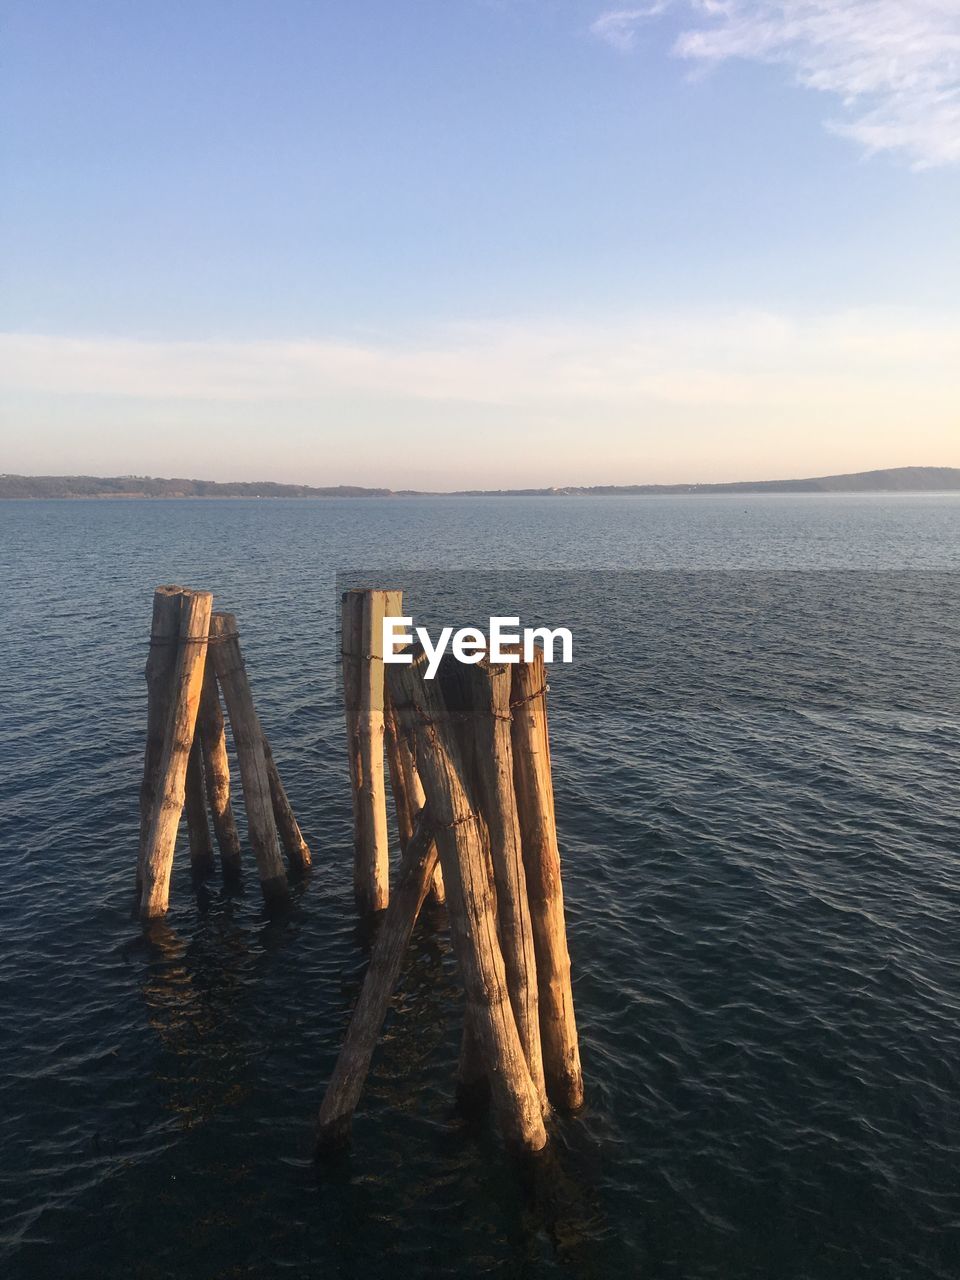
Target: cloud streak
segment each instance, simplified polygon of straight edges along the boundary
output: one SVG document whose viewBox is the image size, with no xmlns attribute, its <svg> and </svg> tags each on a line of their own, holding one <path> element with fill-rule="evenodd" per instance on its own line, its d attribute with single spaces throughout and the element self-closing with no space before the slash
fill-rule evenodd
<svg viewBox="0 0 960 1280">
<path fill-rule="evenodd" d="M 785 66 L 800 85 L 837 97 L 843 113 L 826 121 L 829 130 L 854 140 L 869 152 L 892 151 L 906 156 L 915 168 L 960 164 L 960 7 L 955 0 L 671 0 L 672 11 L 692 16 L 695 24 L 678 35 L 672 50 L 680 58 L 712 65 L 735 59 Z M 657 14 L 655 10 L 613 10 L 601 15 L 591 27 L 594 33 L 621 51 L 632 48 L 638 28 Z"/>
<path fill-rule="evenodd" d="M 250 404 L 318 403 L 333 399 L 505 407 L 616 405 L 626 407 L 657 402 L 682 406 L 772 406 L 792 395 L 837 394 L 845 402 L 871 400 L 886 387 L 949 386 L 960 359 L 960 320 L 855 310 L 802 318 L 760 311 L 657 311 L 591 327 L 530 319 L 491 324 L 450 324 L 414 345 L 317 339 L 290 341 L 155 341 L 0 333 L 0 392 L 32 395 Z"/>
</svg>

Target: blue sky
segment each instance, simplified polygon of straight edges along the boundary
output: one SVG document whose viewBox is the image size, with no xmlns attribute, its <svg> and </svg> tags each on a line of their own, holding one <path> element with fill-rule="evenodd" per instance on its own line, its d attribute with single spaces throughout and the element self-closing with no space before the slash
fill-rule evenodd
<svg viewBox="0 0 960 1280">
<path fill-rule="evenodd" d="M 678 0 L 620 7 L 577 0 L 138 0 L 26 3 L 3 3 L 0 46 L 2 284 L 0 370 L 6 438 L 2 470 L 127 472 L 402 485 L 545 484 L 735 478 L 918 463 L 960 465 L 955 369 L 960 366 L 960 8 L 951 0 Z"/>
</svg>

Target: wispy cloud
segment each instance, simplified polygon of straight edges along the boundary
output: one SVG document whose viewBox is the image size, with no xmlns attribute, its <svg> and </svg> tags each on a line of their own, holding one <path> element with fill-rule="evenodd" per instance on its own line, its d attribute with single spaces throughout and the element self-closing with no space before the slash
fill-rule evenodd
<svg viewBox="0 0 960 1280">
<path fill-rule="evenodd" d="M 665 12 L 670 0 L 661 0 L 661 2 L 641 7 L 634 7 L 608 11 L 600 15 L 590 27 L 593 33 L 614 47 L 623 51 L 629 51 L 634 47 L 638 31 L 642 23 Z"/>
<path fill-rule="evenodd" d="M 735 58 L 786 66 L 800 85 L 838 97 L 844 114 L 826 121 L 828 129 L 853 139 L 869 151 L 894 151 L 905 155 L 918 168 L 960 163 L 960 4 L 955 0 L 670 0 L 673 12 L 693 15 L 696 25 L 680 33 L 673 47 L 677 57 L 715 64 Z M 654 9 L 608 11 L 595 20 L 592 31 L 620 50 L 629 49 L 641 24 L 657 15 Z"/>
</svg>

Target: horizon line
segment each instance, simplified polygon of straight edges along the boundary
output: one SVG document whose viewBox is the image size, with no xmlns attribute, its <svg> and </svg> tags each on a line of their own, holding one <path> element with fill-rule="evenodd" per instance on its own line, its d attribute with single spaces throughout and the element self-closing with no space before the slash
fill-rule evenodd
<svg viewBox="0 0 960 1280">
<path fill-rule="evenodd" d="M 374 497 L 523 496 L 564 496 L 644 493 L 741 492 L 791 487 L 803 491 L 825 491 L 816 486 L 829 486 L 829 491 L 842 491 L 844 482 L 854 482 L 853 491 L 871 491 L 869 482 L 884 479 L 898 483 L 872 489 L 881 492 L 910 492 L 909 479 L 920 480 L 919 491 L 935 492 L 935 480 L 949 480 L 946 491 L 960 490 L 960 467 L 917 465 L 807 476 L 751 480 L 713 481 L 639 482 L 624 484 L 579 484 L 430 490 L 354 484 L 316 485 L 293 481 L 257 480 L 218 480 L 180 476 L 155 476 L 143 473 L 120 473 L 108 477 L 86 473 L 48 473 L 44 474 L 0 473 L 0 489 L 45 487 L 60 482 L 62 492 L 0 492 L 0 498 L 141 497 L 237 497 L 252 496 L 303 497 L 368 496 Z M 181 485 L 202 489 L 230 489 L 246 491 L 237 493 L 155 493 L 129 492 L 115 487 L 130 481 L 162 486 Z M 249 490 L 285 490 L 289 492 L 258 496 Z M 79 491 L 73 486 L 82 486 L 87 491 Z"/>
</svg>

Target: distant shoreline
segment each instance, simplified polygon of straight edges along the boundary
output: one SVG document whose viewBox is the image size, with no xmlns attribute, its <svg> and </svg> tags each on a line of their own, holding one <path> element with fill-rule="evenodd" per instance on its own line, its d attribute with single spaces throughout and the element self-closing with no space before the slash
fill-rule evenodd
<svg viewBox="0 0 960 1280">
<path fill-rule="evenodd" d="M 258 499 L 433 498 L 480 497 L 484 498 L 678 496 L 827 493 L 926 494 L 960 492 L 960 468 L 932 467 L 905 467 L 802 479 L 661 485 L 579 486 L 485 490 L 422 491 L 342 486 L 319 487 L 271 482 L 225 482 L 139 476 L 100 477 L 90 476 L 42 476 L 0 475 L 0 500 L 109 500 Z"/>
<path fill-rule="evenodd" d="M 380 499 L 401 502 L 420 499 L 444 501 L 466 498 L 509 501 L 536 498 L 547 500 L 554 498 L 621 498 L 722 497 L 787 496 L 868 496 L 872 497 L 925 496 L 960 496 L 960 488 L 851 489 L 820 490 L 795 489 L 719 491 L 707 493 L 702 490 L 609 493 L 492 491 L 488 492 L 399 492 L 383 495 L 353 495 L 341 497 L 260 494 L 254 495 L 169 494 L 125 493 L 45 495 L 0 495 L 0 502 L 18 503 L 33 502 L 79 502 L 83 503 L 137 501 L 156 503 L 183 501 L 200 502 L 262 501 L 267 502 L 330 502 Z"/>
</svg>

